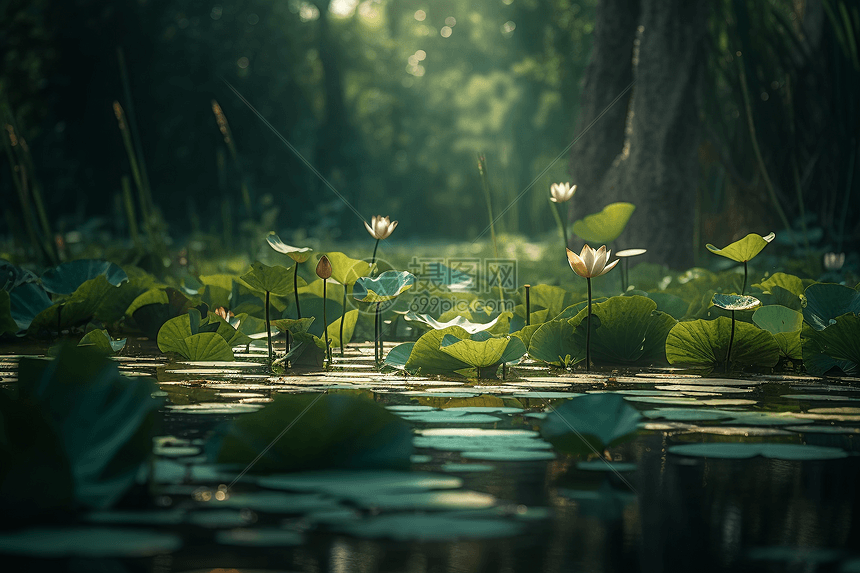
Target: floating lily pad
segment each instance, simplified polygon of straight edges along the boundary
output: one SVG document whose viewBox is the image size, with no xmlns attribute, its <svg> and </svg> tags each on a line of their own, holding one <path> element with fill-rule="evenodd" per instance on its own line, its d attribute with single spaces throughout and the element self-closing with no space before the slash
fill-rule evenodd
<svg viewBox="0 0 860 573">
<path fill-rule="evenodd" d="M 145 557 L 174 552 L 182 546 L 181 538 L 175 534 L 142 529 L 107 527 L 73 527 L 69 528 L 36 528 L 10 532 L 0 532 L 0 553 L 42 558 L 68 558 L 72 557 L 89 558 Z"/>
<path fill-rule="evenodd" d="M 745 237 L 728 245 L 721 250 L 711 244 L 706 245 L 707 249 L 714 253 L 738 262 L 748 262 L 764 249 L 765 246 L 775 238 L 775 234 L 771 233 L 764 237 L 757 234 L 751 233 Z"/>
<path fill-rule="evenodd" d="M 576 221 L 573 225 L 572 232 L 585 241 L 590 243 L 601 244 L 612 242 L 620 236 L 635 209 L 633 203 L 617 202 L 608 205 L 601 211 Z"/>
<path fill-rule="evenodd" d="M 219 429 L 206 446 L 209 458 L 220 463 L 254 464 L 250 471 L 258 472 L 292 471 L 328 468 L 408 467 L 413 452 L 411 427 L 399 417 L 372 401 L 341 394 L 290 394 L 278 394 L 271 403 L 258 412 L 243 416 Z M 285 428 L 290 428 L 286 439 L 277 439 Z M 260 452 L 267 452 L 257 461 Z"/>
<path fill-rule="evenodd" d="M 353 287 L 353 297 L 360 302 L 378 303 L 393 299 L 413 286 L 415 282 L 415 276 L 406 271 L 387 271 L 374 278 L 362 277 L 357 279 Z"/>
<path fill-rule="evenodd" d="M 673 327 L 666 340 L 666 354 L 670 363 L 713 367 L 726 362 L 733 321 L 725 317 L 720 317 L 714 320 L 696 320 L 688 322 L 680 322 Z M 736 321 L 734 325 L 735 330 L 731 356 L 732 364 L 740 366 L 773 366 L 779 361 L 779 347 L 773 336 L 768 332 L 748 323 Z"/>
<path fill-rule="evenodd" d="M 616 394 L 591 394 L 585 396 L 574 398 L 552 409 L 549 416 L 540 424 L 541 435 L 561 451 L 571 453 L 590 452 L 594 450 L 601 451 L 631 437 L 637 430 L 637 425 L 642 418 L 641 414 L 625 402 L 624 398 Z"/>
<path fill-rule="evenodd" d="M 775 459 L 803 461 L 810 460 L 827 460 L 844 458 L 848 456 L 843 450 L 836 448 L 805 445 L 776 443 L 699 443 L 671 446 L 667 449 L 671 454 L 697 457 L 727 459 L 746 459 L 758 456 Z"/>
</svg>

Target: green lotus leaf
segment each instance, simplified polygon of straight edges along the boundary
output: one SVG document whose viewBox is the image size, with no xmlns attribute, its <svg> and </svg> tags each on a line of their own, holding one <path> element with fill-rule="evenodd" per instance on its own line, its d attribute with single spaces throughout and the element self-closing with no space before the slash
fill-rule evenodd
<svg viewBox="0 0 860 573">
<path fill-rule="evenodd" d="M 553 366 L 561 367 L 565 365 L 566 357 L 570 357 L 569 366 L 585 359 L 585 347 L 576 345 L 574 338 L 575 327 L 568 319 L 548 321 L 535 330 L 529 342 L 528 351 L 530 357 Z"/>
<path fill-rule="evenodd" d="M 764 237 L 757 234 L 751 233 L 745 237 L 728 245 L 722 249 L 720 249 L 711 244 L 707 244 L 705 248 L 714 253 L 738 262 L 747 262 L 755 257 L 769 243 L 774 239 L 775 234 L 771 233 Z"/>
<path fill-rule="evenodd" d="M 802 356 L 800 335 L 803 322 L 803 315 L 799 312 L 780 305 L 769 305 L 758 308 L 753 315 L 753 322 L 761 328 L 773 334 L 776 341 L 779 346 L 781 355 L 794 360 L 800 360 Z"/>
<path fill-rule="evenodd" d="M 208 313 L 206 319 L 210 327 L 217 326 L 216 332 L 227 342 L 228 346 L 232 348 L 250 343 L 252 339 L 242 331 L 218 315 L 213 313 Z"/>
<path fill-rule="evenodd" d="M 516 337 L 487 338 L 483 340 L 477 340 L 468 338 L 462 339 L 448 333 L 441 341 L 440 350 L 451 356 L 476 368 L 485 368 L 507 362 L 518 360 L 527 352 L 522 340 Z"/>
<path fill-rule="evenodd" d="M 138 297 L 157 285 L 156 279 L 150 274 L 139 271 L 140 273 L 131 275 L 128 281 L 124 282 L 117 288 L 109 290 L 96 312 L 95 317 L 103 323 L 111 323 L 120 321 L 126 314 L 129 307 Z"/>
<path fill-rule="evenodd" d="M 802 332 L 802 349 L 804 364 L 808 372 L 822 376 L 836 366 L 848 375 L 856 375 L 860 369 L 860 317 L 853 313 L 847 313 L 836 318 L 825 328 L 818 330 L 808 324 L 804 324 Z"/>
<path fill-rule="evenodd" d="M 351 258 L 341 252 L 331 252 L 326 255 L 329 259 L 332 265 L 332 278 L 339 283 L 346 286 L 353 285 L 358 278 L 364 277 L 370 275 L 372 268 L 369 262 Z"/>
<path fill-rule="evenodd" d="M 386 367 L 398 370 L 404 370 L 413 348 L 416 342 L 405 342 L 391 349 L 385 359 L 383 366 Z"/>
<path fill-rule="evenodd" d="M 215 332 L 205 332 L 192 335 L 184 339 L 184 348 L 179 353 L 185 358 L 192 361 L 231 361 L 235 360 L 232 350 L 222 336 Z"/>
<path fill-rule="evenodd" d="M 387 271 L 374 278 L 364 277 L 357 278 L 353 288 L 353 297 L 357 300 L 361 302 L 377 303 L 393 299 L 413 286 L 415 282 L 415 276 L 406 271 Z"/>
<path fill-rule="evenodd" d="M 556 315 L 553 320 L 568 320 L 578 315 L 583 309 L 587 307 L 588 301 L 584 300 L 580 302 L 569 306 Z M 597 297 L 592 300 L 593 304 L 597 302 L 601 302 L 608 299 L 605 297 Z"/>
<path fill-rule="evenodd" d="M 118 286 L 123 282 L 128 280 L 127 274 L 116 264 L 101 260 L 75 260 L 60 265 L 44 272 L 41 277 L 42 285 L 47 292 L 67 295 L 73 293 L 85 282 L 103 275 L 111 285 Z"/>
<path fill-rule="evenodd" d="M 717 293 L 712 296 L 712 304 L 725 310 L 734 311 L 741 311 L 750 310 L 760 305 L 760 301 L 756 298 L 751 296 L 742 296 L 738 295 Z"/>
<path fill-rule="evenodd" d="M 551 409 L 546 417 L 540 424 L 541 436 L 562 452 L 575 454 L 601 452 L 635 435 L 642 415 L 627 403 L 621 395 L 609 393 L 600 393 L 575 397 Z"/>
<path fill-rule="evenodd" d="M 547 313 L 548 317 L 556 317 L 564 309 L 573 303 L 575 299 L 575 295 L 561 287 L 543 284 L 538 284 L 530 287 L 529 292 L 531 311 L 533 312 L 539 309 L 547 309 Z M 523 286 L 518 292 L 519 303 L 525 306 L 525 290 Z"/>
<path fill-rule="evenodd" d="M 302 309 L 304 315 L 305 300 L 315 298 L 321 299 L 323 295 L 323 287 L 325 284 L 325 290 L 326 298 L 336 302 L 341 305 L 344 292 L 344 286 L 331 280 L 325 281 L 321 279 L 317 279 L 303 286 L 298 289 Z M 290 300 L 290 312 L 294 306 L 294 301 Z"/>
<path fill-rule="evenodd" d="M 666 362 L 665 345 L 668 334 L 678 322 L 670 315 L 657 311 L 657 303 L 647 297 L 635 296 L 616 296 L 592 305 L 591 335 L 591 357 L 595 363 L 614 364 L 650 364 Z M 587 308 L 583 308 L 570 322 L 577 325 L 573 337 L 573 344 L 577 347 L 586 348 Z"/>
<path fill-rule="evenodd" d="M 311 256 L 313 249 L 307 247 L 295 247 L 287 245 L 279 238 L 277 234 L 270 234 L 267 238 L 267 242 L 271 248 L 278 252 L 288 256 L 297 263 L 305 263 Z"/>
<path fill-rule="evenodd" d="M 0 335 L 7 334 L 5 333 L 13 334 L 17 333 L 19 329 L 18 325 L 12 316 L 10 294 L 4 290 L 0 290 Z"/>
<path fill-rule="evenodd" d="M 804 293 L 807 303 L 803 310 L 804 320 L 816 330 L 822 330 L 829 326 L 838 317 L 848 313 L 860 314 L 860 292 L 843 285 L 827 283 L 818 283 L 809 286 Z"/>
<path fill-rule="evenodd" d="M 268 266 L 256 260 L 251 266 L 251 271 L 240 277 L 240 280 L 252 290 L 260 292 L 266 292 L 278 296 L 284 296 L 293 293 L 293 278 L 292 269 L 280 265 Z"/>
<path fill-rule="evenodd" d="M 761 328 L 773 334 L 782 333 L 799 332 L 803 324 L 803 316 L 801 313 L 779 305 L 769 305 L 758 308 L 753 315 L 753 322 Z"/>
<path fill-rule="evenodd" d="M 208 313 L 208 306 L 196 299 L 191 299 L 175 288 L 169 287 L 162 289 L 152 289 L 137 297 L 130 307 L 126 314 L 131 313 L 134 320 L 146 336 L 152 339 L 156 339 L 159 331 L 165 322 L 174 317 L 186 315 L 190 309 L 196 308 L 201 315 Z"/>
<path fill-rule="evenodd" d="M 202 320 L 200 312 L 196 309 L 190 309 L 188 313 L 184 315 L 176 317 L 166 321 L 159 330 L 157 337 L 157 344 L 161 353 L 175 352 L 183 355 L 187 350 L 185 343 L 185 339 L 200 332 L 199 327 Z"/>
<path fill-rule="evenodd" d="M 279 331 L 284 332 L 288 331 L 294 334 L 307 332 L 311 326 L 315 321 L 315 317 L 311 316 L 309 317 L 304 317 L 301 319 L 279 319 L 270 321 L 271 326 L 277 328 Z M 257 332 L 265 332 L 265 321 L 261 319 L 262 329 Z"/>
<path fill-rule="evenodd" d="M 249 315 L 245 313 L 236 314 L 234 318 L 239 321 L 239 325 L 237 329 L 247 336 L 266 332 L 266 325 L 265 320 Z M 275 321 L 272 321 L 272 326 L 274 326 Z M 313 320 L 312 316 L 309 320 Z"/>
<path fill-rule="evenodd" d="M 804 294 L 805 286 L 803 280 L 796 276 L 780 272 L 776 272 L 768 278 L 760 283 L 753 284 L 752 286 L 758 288 L 766 293 L 772 293 L 773 287 L 779 287 L 799 297 Z"/>
<path fill-rule="evenodd" d="M 344 315 L 343 326 L 343 345 L 348 344 L 352 339 L 355 327 L 359 317 L 359 310 L 350 310 Z M 341 347 L 340 332 L 341 334 L 341 317 L 335 314 L 336 318 L 326 327 L 331 348 L 337 348 Z"/>
<path fill-rule="evenodd" d="M 458 326 L 470 334 L 474 334 L 483 331 L 487 331 L 493 334 L 500 334 L 508 331 L 508 322 L 513 314 L 509 312 L 504 312 L 488 323 L 478 323 L 470 321 L 464 315 L 459 315 L 452 319 L 446 322 L 441 322 L 435 319 L 428 314 L 418 314 L 410 310 L 404 315 L 404 319 L 408 321 L 413 321 L 423 326 L 439 330 L 453 326 Z"/>
<path fill-rule="evenodd" d="M 289 361 L 293 366 L 308 366 L 317 368 L 323 365 L 326 355 L 326 346 L 324 340 L 308 332 L 296 332 L 292 334 L 293 341 L 291 351 L 277 362 Z"/>
<path fill-rule="evenodd" d="M 469 368 L 469 364 L 441 350 L 440 346 L 445 335 L 450 334 L 460 339 L 465 339 L 470 336 L 466 331 L 456 325 L 440 330 L 432 330 L 425 333 L 416 341 L 405 367 L 410 372 L 420 371 L 421 375 L 448 375 L 459 370 Z"/>
<path fill-rule="evenodd" d="M 54 511 L 73 511 L 77 508 L 107 509 L 117 503 L 137 482 L 150 458 L 153 433 L 160 401 L 151 397 L 157 388 L 149 379 L 120 377 L 116 364 L 91 348 L 64 344 L 54 360 L 23 358 L 19 365 L 19 379 L 16 385 L 17 398 L 8 402 L 12 409 L 0 408 L 0 426 L 5 437 L 0 449 L 7 468 L 0 489 L 5 504 L 4 511 L 7 518 L 13 519 L 16 505 L 25 512 L 20 517 L 31 518 L 48 508 Z M 33 456 L 31 437 L 46 430 L 54 435 L 56 451 L 49 457 Z M 12 412 L 26 406 L 35 407 L 31 415 L 22 420 L 13 419 Z M 57 507 L 47 505 L 57 501 L 52 491 L 65 490 L 72 496 Z M 26 450 L 26 459 L 17 464 L 7 455 Z M 50 421 L 49 427 L 36 430 L 42 420 Z M 17 424 L 13 428 L 5 424 L 13 421 Z"/>
<path fill-rule="evenodd" d="M 598 245 L 606 244 L 619 238 L 635 209 L 634 204 L 623 202 L 608 204 L 601 212 L 589 215 L 582 219 L 576 221 L 573 225 L 572 232 L 585 241 Z"/>
<path fill-rule="evenodd" d="M 8 261 L 0 259 L 0 290 L 10 291 L 24 284 L 31 283 L 38 283 L 39 277 L 32 271 L 14 265 Z"/>
<path fill-rule="evenodd" d="M 663 312 L 671 316 L 677 320 L 681 320 L 686 314 L 689 307 L 689 303 L 680 297 L 669 293 L 661 292 L 653 292 L 646 295 L 656 302 L 658 311 Z"/>
<path fill-rule="evenodd" d="M 527 349 L 529 348 L 531 340 L 534 334 L 544 323 L 538 323 L 536 324 L 532 324 L 528 326 L 525 326 L 516 331 L 509 333 L 513 336 L 515 336 L 521 340 L 526 348 Z"/>
<path fill-rule="evenodd" d="M 779 305 L 797 311 L 802 311 L 802 302 L 801 297 L 780 286 L 775 285 L 769 287 L 769 293 L 762 293 L 754 295 L 762 302 L 762 306 Z"/>
<path fill-rule="evenodd" d="M 521 329 L 526 326 L 525 315 L 525 306 L 521 304 L 514 307 L 513 315 L 510 320 L 508 332 L 512 333 Z M 537 325 L 541 324 L 549 319 L 549 309 L 540 309 L 538 310 L 532 310 L 530 314 L 530 325 Z"/>
<path fill-rule="evenodd" d="M 169 304 L 169 298 L 165 289 L 160 287 L 151 288 L 137 296 L 129 305 L 126 311 L 126 316 L 133 316 L 136 311 L 144 306 L 152 304 Z M 187 297 L 184 298 L 188 301 Z"/>
<path fill-rule="evenodd" d="M 50 331 L 59 330 L 83 324 L 91 320 L 109 292 L 117 287 L 109 283 L 105 275 L 98 275 L 97 277 L 83 282 L 67 299 L 56 303 L 40 312 L 33 320 L 28 330 L 32 332 L 42 328 Z"/>
<path fill-rule="evenodd" d="M 332 468 L 347 469 L 391 468 L 410 468 L 410 457 L 414 451 L 412 425 L 371 400 L 338 394 L 277 394 L 272 402 L 257 412 L 245 415 L 218 429 L 206 446 L 207 455 L 215 462 L 247 465 L 253 473 L 264 473 L 303 471 Z M 285 425 L 296 420 L 300 422 L 291 426 L 289 439 L 278 439 Z"/>
<path fill-rule="evenodd" d="M 109 355 L 117 353 L 125 346 L 127 339 L 113 340 L 107 331 L 103 329 L 98 329 L 89 332 L 79 341 L 78 346 L 89 346 L 98 351 L 104 354 Z"/>
<path fill-rule="evenodd" d="M 9 292 L 11 317 L 16 322 L 19 331 L 28 329 L 32 323 L 34 318 L 41 312 L 52 305 L 52 301 L 48 296 L 45 290 L 37 283 L 24 283 Z"/>
<path fill-rule="evenodd" d="M 726 317 L 720 317 L 714 320 L 697 320 L 686 322 L 680 322 L 673 327 L 666 340 L 666 355 L 669 363 L 711 367 L 725 363 L 731 334 L 732 320 Z M 779 347 L 772 334 L 751 324 L 735 321 L 735 332 L 732 348 L 731 359 L 733 364 L 743 367 L 772 367 L 779 361 Z"/>
<path fill-rule="evenodd" d="M 846 452 L 839 448 L 797 444 L 773 443 L 697 443 L 671 446 L 667 450 L 671 454 L 706 458 L 729 459 L 747 459 L 758 456 L 774 459 L 799 461 L 840 459 L 849 456 Z"/>
</svg>

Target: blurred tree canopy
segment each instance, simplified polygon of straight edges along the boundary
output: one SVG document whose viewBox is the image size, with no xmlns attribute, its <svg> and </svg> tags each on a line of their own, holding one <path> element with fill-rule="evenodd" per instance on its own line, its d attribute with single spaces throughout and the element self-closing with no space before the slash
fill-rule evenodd
<svg viewBox="0 0 860 573">
<path fill-rule="evenodd" d="M 408 233 L 472 239 L 487 226 L 475 153 L 486 154 L 496 214 L 505 211 L 498 226 L 509 232 L 540 233 L 553 226 L 546 193 L 550 183 L 569 180 L 580 184 L 572 219 L 626 197 L 640 205 L 640 223 L 663 204 L 669 220 L 692 219 L 676 243 L 692 250 L 706 242 L 727 242 L 737 234 L 775 230 L 804 252 L 806 241 L 843 249 L 860 237 L 856 191 L 860 19 L 856 5 L 844 0 L 745 1 L 711 0 L 695 16 L 670 18 L 670 8 L 649 0 L 297 0 L 232 3 L 194 0 L 142 0 L 120 3 L 91 0 L 7 0 L 0 5 L 0 103 L 5 124 L 26 143 L 51 216 L 68 229 L 99 215 L 120 222 L 120 182 L 131 170 L 112 105 L 117 100 L 126 110 L 155 200 L 178 236 L 196 227 L 207 232 L 248 218 L 322 239 L 362 235 L 364 226 L 315 171 L 365 216 L 391 214 Z M 690 33 L 698 48 L 688 58 L 691 71 L 687 111 L 678 116 L 677 129 L 694 128 L 690 141 L 670 129 L 660 136 L 696 155 L 684 181 L 674 179 L 667 194 L 635 192 L 637 169 L 609 184 L 604 175 L 629 143 L 630 111 L 659 122 L 647 99 L 660 103 L 660 91 L 637 84 L 573 147 L 572 156 L 554 160 L 637 74 L 634 55 L 653 27 L 664 28 L 662 45 L 671 51 L 671 26 Z M 651 83 L 673 75 L 672 67 L 658 59 L 649 64 Z M 227 85 L 228 81 L 302 157 L 291 151 Z M 0 165 L 0 184 L 11 189 L 9 162 Z M 607 77 L 589 76 L 601 60 Z"/>
</svg>

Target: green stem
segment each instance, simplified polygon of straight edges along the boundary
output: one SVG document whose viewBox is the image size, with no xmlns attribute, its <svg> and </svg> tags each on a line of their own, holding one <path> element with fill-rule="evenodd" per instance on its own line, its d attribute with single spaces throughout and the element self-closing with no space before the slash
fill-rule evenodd
<svg viewBox="0 0 860 573">
<path fill-rule="evenodd" d="M 590 372 L 591 363 L 590 358 L 590 341 L 591 329 L 590 329 L 592 309 L 592 291 L 591 278 L 587 278 L 587 292 L 588 300 L 587 321 L 586 344 L 586 372 Z"/>
<path fill-rule="evenodd" d="M 487 206 L 490 225 L 491 237 L 493 245 L 495 259 L 499 259 L 494 223 L 495 225 L 495 220 L 493 214 L 491 199 L 491 195 L 485 158 L 483 154 L 479 154 L 478 161 L 479 172 L 481 176 L 485 199 Z"/>
<path fill-rule="evenodd" d="M 344 290 L 342 304 L 342 313 L 340 321 L 339 335 L 340 347 L 340 352 L 342 358 L 344 355 L 344 339 L 343 334 L 344 322 L 346 310 L 346 285 L 343 286 Z"/>
<path fill-rule="evenodd" d="M 326 310 L 326 290 L 327 280 L 323 278 L 323 314 L 324 336 L 326 348 L 326 357 L 330 367 L 331 361 L 330 348 L 327 327 L 328 326 Z"/>
<path fill-rule="evenodd" d="M 300 319 L 302 318 L 301 313 L 299 301 L 299 296 L 297 282 L 297 276 L 298 262 L 296 262 L 294 268 L 294 290 L 296 306 L 297 314 L 297 318 Z M 325 281 L 324 283 L 324 291 L 325 289 Z"/>
<path fill-rule="evenodd" d="M 530 326 L 530 285 L 525 285 L 525 292 L 526 314 L 526 326 Z"/>
<path fill-rule="evenodd" d="M 567 234 L 566 225 L 559 213 L 559 205 L 551 200 L 550 199 L 551 209 L 564 242 L 565 249 L 569 248 L 568 247 Z"/>
<path fill-rule="evenodd" d="M 380 361 L 379 359 L 381 353 L 379 349 L 380 341 L 380 303 L 376 303 L 376 308 L 374 324 L 375 330 L 374 346 L 375 354 L 375 361 L 378 367 Z"/>
<path fill-rule="evenodd" d="M 744 296 L 746 286 L 748 277 L 748 262 L 744 260 L 744 277 L 742 289 L 741 294 L 741 296 Z"/>
<path fill-rule="evenodd" d="M 271 334 L 269 301 L 270 303 L 270 292 L 266 290 L 265 305 L 265 315 L 267 334 L 268 347 L 269 363 L 271 365 L 273 361 L 273 350 Z"/>
<path fill-rule="evenodd" d="M 370 262 L 371 270 L 375 262 L 377 251 L 380 240 L 381 239 L 376 239 L 375 247 L 374 248 L 371 263 Z"/>
<path fill-rule="evenodd" d="M 735 331 L 735 312 L 733 309 L 731 312 L 732 323 L 731 326 L 731 331 L 729 345 L 727 353 L 725 371 L 728 374 L 730 370 L 731 358 L 731 354 L 733 342 Z"/>
</svg>

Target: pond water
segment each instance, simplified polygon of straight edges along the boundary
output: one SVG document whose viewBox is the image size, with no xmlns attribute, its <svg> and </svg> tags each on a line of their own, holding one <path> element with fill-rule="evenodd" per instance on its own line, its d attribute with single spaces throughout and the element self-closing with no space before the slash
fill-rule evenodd
<svg viewBox="0 0 860 573">
<path fill-rule="evenodd" d="M 197 364 L 169 361 L 148 341 L 130 341 L 119 367 L 125 375 L 155 377 L 165 400 L 151 488 L 129 508 L 90 514 L 76 522 L 0 535 L 5 571 L 37 570 L 182 572 L 186 571 L 497 572 L 724 570 L 741 571 L 860 571 L 860 478 L 860 379 L 819 379 L 805 376 L 707 377 L 675 369 L 556 374 L 529 361 L 509 370 L 504 380 L 439 380 L 375 372 L 371 345 L 353 345 L 331 371 L 298 371 L 275 377 L 264 370 L 265 348 L 252 348 L 234 363 Z M 219 423 L 260 409 L 278 393 L 360 392 L 413 424 L 415 453 L 411 471 L 325 472 L 263 476 L 205 462 L 201 445 Z M 595 392 L 616 392 L 645 416 L 635 438 L 596 456 L 570 456 L 557 451 L 536 432 L 539 420 L 570 397 Z M 15 385 L 17 358 L 0 359 L 0 385 Z"/>
</svg>

